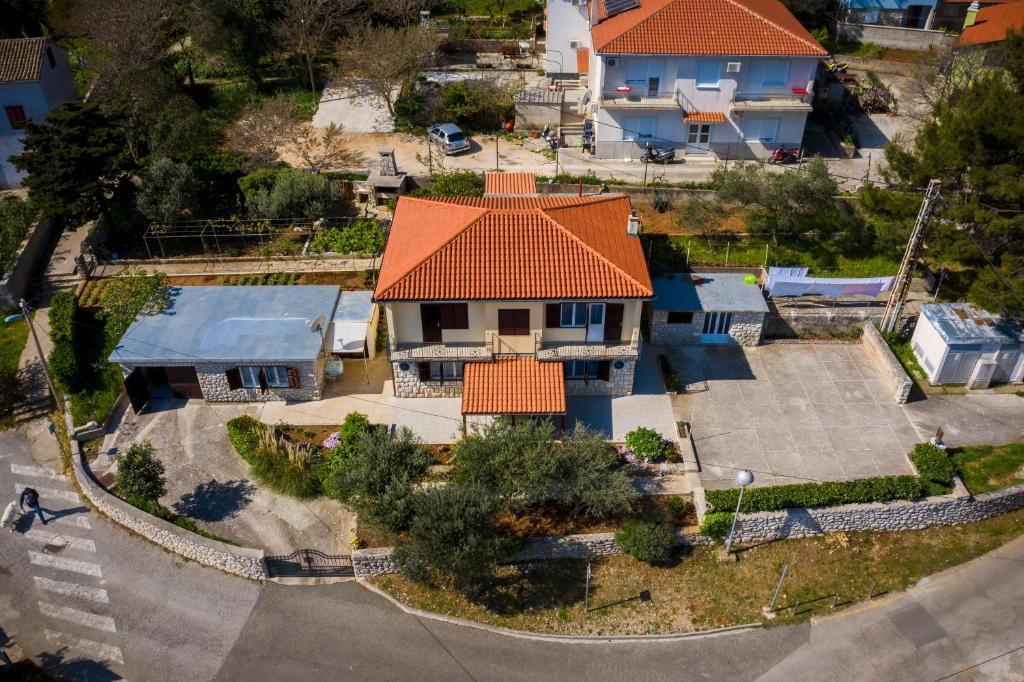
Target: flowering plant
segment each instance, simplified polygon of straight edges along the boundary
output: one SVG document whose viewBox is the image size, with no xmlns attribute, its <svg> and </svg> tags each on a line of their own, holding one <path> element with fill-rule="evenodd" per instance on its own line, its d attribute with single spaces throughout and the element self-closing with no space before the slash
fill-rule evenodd
<svg viewBox="0 0 1024 682">
<path fill-rule="evenodd" d="M 332 432 L 323 442 L 323 447 L 327 449 L 333 449 L 339 446 L 340 442 L 340 432 Z"/>
</svg>

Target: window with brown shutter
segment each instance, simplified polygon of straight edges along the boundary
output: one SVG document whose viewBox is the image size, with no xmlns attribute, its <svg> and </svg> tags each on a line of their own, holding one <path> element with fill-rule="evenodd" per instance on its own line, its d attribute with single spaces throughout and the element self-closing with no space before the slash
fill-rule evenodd
<svg viewBox="0 0 1024 682">
<path fill-rule="evenodd" d="M 27 119 L 23 106 L 14 105 L 16 106 L 5 106 L 4 108 L 11 127 L 13 129 L 23 129 L 26 127 Z"/>
<path fill-rule="evenodd" d="M 498 309 L 498 318 L 499 334 L 507 336 L 525 336 L 530 334 L 530 313 L 529 309 Z"/>
<path fill-rule="evenodd" d="M 301 384 L 300 375 L 297 369 L 289 367 L 286 369 L 288 380 L 288 384 L 290 388 L 300 388 Z"/>
<path fill-rule="evenodd" d="M 241 373 L 239 367 L 227 369 L 225 373 L 229 388 L 229 390 L 236 390 L 243 387 Z"/>
<path fill-rule="evenodd" d="M 561 325 L 561 304 L 555 303 L 546 304 L 545 313 L 545 327 L 550 328 L 559 328 Z"/>
<path fill-rule="evenodd" d="M 617 341 L 621 340 L 624 315 L 624 304 L 616 303 L 610 303 L 606 305 L 606 310 L 604 336 L 604 341 Z"/>
<path fill-rule="evenodd" d="M 599 361 L 597 369 L 597 379 L 603 381 L 610 381 L 610 371 L 611 361 Z"/>
<path fill-rule="evenodd" d="M 468 304 L 463 303 L 440 304 L 440 323 L 441 329 L 468 329 Z"/>
</svg>

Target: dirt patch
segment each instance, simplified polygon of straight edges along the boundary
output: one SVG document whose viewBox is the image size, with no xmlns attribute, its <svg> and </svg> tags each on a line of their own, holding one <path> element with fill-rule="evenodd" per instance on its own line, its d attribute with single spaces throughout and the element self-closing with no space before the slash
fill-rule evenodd
<svg viewBox="0 0 1024 682">
<path fill-rule="evenodd" d="M 668 498 L 681 496 L 659 496 L 642 496 L 633 513 L 624 517 L 614 517 L 606 519 L 591 519 L 581 516 L 573 516 L 566 510 L 553 506 L 545 507 L 522 514 L 514 515 L 505 511 L 499 516 L 498 525 L 503 532 L 509 535 L 526 538 L 581 534 L 617 532 L 626 518 L 638 517 L 675 526 L 694 526 L 698 523 L 689 497 L 683 498 L 684 506 L 679 508 L 683 513 L 677 512 L 671 505 Z"/>
</svg>

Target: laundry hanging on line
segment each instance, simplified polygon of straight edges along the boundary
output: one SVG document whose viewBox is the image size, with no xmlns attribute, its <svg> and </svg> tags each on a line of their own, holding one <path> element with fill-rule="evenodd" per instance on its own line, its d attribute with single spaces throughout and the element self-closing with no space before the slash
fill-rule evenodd
<svg viewBox="0 0 1024 682">
<path fill-rule="evenodd" d="M 805 277 L 809 268 L 790 268 L 770 267 L 765 290 L 772 297 L 790 297 L 814 295 L 835 298 L 841 296 L 854 296 L 877 297 L 880 293 L 892 289 L 896 276 L 865 278 L 821 278 Z"/>
</svg>

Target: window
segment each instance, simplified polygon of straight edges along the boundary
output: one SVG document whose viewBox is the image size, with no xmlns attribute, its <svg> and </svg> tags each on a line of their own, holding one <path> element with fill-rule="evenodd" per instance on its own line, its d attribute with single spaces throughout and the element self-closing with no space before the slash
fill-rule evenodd
<svg viewBox="0 0 1024 682">
<path fill-rule="evenodd" d="M 564 328 L 585 327 L 587 322 L 587 304 L 583 303 L 563 303 L 561 306 L 561 317 L 560 326 Z"/>
<path fill-rule="evenodd" d="M 590 361 L 578 360 L 576 361 L 566 361 L 564 364 L 565 378 L 583 380 L 596 377 L 598 372 L 598 361 Z"/>
<path fill-rule="evenodd" d="M 4 108 L 9 122 L 12 129 L 24 129 L 27 121 L 23 106 L 15 106 L 5 106 Z"/>
<path fill-rule="evenodd" d="M 622 139 L 626 141 L 630 141 L 653 140 L 656 133 L 657 119 L 653 117 L 626 117 L 623 124 Z"/>
<path fill-rule="evenodd" d="M 747 118 L 743 124 L 743 136 L 745 141 L 756 141 L 764 143 L 773 142 L 777 136 L 779 124 L 779 118 Z"/>
<path fill-rule="evenodd" d="M 709 335 L 727 335 L 731 327 L 732 313 L 716 312 L 705 313 L 703 329 L 702 333 Z"/>
<path fill-rule="evenodd" d="M 788 82 L 789 68 L 789 62 L 784 60 L 771 60 L 764 63 L 764 74 L 762 82 L 763 86 L 783 86 Z"/>
<path fill-rule="evenodd" d="M 56 68 L 56 61 L 51 47 L 48 46 L 46 49 L 46 53 L 48 61 L 50 68 Z"/>
<path fill-rule="evenodd" d="M 498 309 L 498 316 L 499 334 L 507 336 L 525 336 L 530 334 L 530 313 L 529 309 Z"/>
<path fill-rule="evenodd" d="M 434 381 L 461 381 L 463 378 L 463 371 L 464 363 L 460 362 L 430 362 L 430 379 Z"/>
<path fill-rule="evenodd" d="M 262 371 L 265 387 L 286 388 L 290 386 L 287 368 L 282 366 L 270 366 L 266 367 L 250 366 L 239 367 L 243 387 L 248 388 L 262 388 L 264 385 L 261 381 L 260 375 Z"/>
<path fill-rule="evenodd" d="M 708 145 L 710 137 L 711 124 L 689 124 L 688 128 L 687 145 Z"/>
<path fill-rule="evenodd" d="M 440 324 L 442 329 L 468 329 L 468 304 L 463 303 L 440 304 Z"/>
<path fill-rule="evenodd" d="M 717 61 L 700 61 L 697 66 L 696 88 L 718 88 L 719 86 L 721 63 Z"/>
<path fill-rule="evenodd" d="M 669 311 L 667 314 L 667 324 L 691 324 L 693 321 L 693 312 L 673 311 Z"/>
</svg>

